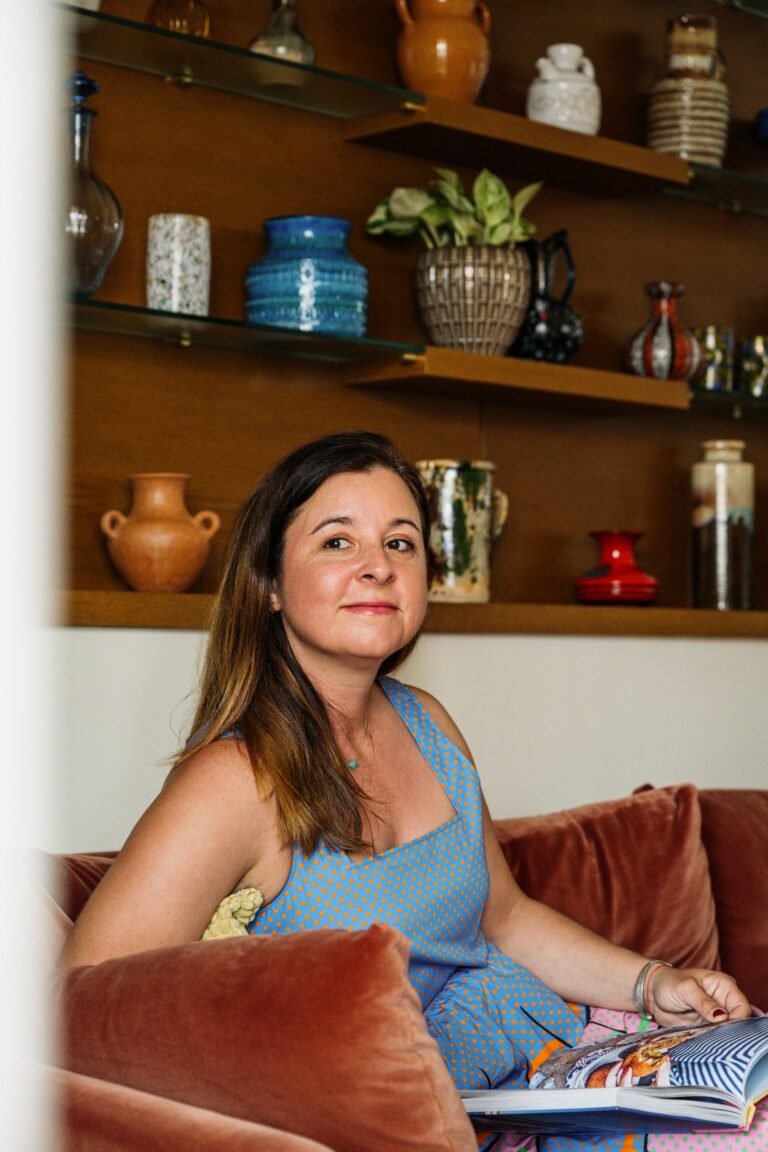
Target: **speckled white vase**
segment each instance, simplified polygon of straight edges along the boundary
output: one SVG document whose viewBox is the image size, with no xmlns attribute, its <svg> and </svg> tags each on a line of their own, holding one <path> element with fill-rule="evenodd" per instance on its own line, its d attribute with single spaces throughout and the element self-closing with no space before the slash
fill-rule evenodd
<svg viewBox="0 0 768 1152">
<path fill-rule="evenodd" d="M 146 279 L 147 306 L 154 309 L 196 315 L 208 315 L 211 265 L 210 224 L 205 217 L 173 213 L 164 213 L 150 216 L 148 228 Z"/>
</svg>

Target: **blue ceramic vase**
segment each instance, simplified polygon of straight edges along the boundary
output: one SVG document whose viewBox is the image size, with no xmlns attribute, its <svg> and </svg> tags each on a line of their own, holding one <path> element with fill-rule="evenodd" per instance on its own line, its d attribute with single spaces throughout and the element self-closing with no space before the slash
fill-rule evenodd
<svg viewBox="0 0 768 1152">
<path fill-rule="evenodd" d="M 248 267 L 245 280 L 247 321 L 312 332 L 343 335 L 364 336 L 366 329 L 367 299 L 367 271 L 347 251 L 347 238 L 351 229 L 350 221 L 328 216 L 302 215 L 267 219 L 263 225 L 267 240 L 267 251 L 261 260 Z"/>
</svg>

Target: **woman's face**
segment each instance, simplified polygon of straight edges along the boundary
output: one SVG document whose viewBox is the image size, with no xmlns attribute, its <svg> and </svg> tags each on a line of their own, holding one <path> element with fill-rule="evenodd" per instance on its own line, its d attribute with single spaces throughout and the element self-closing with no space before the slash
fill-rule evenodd
<svg viewBox="0 0 768 1152">
<path fill-rule="evenodd" d="M 406 484 L 389 469 L 377 468 L 370 472 L 336 474 L 323 483 L 309 500 L 300 506 L 285 533 L 282 574 L 272 590 L 271 607 L 281 611 L 286 633 L 298 660 L 309 674 L 341 659 L 377 664 L 409 642 L 421 626 L 427 607 L 426 558 L 421 534 L 419 510 Z"/>
</svg>

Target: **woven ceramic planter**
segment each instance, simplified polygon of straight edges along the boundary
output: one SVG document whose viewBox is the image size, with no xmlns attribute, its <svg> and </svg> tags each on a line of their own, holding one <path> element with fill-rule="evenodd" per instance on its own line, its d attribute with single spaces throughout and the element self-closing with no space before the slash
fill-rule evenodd
<svg viewBox="0 0 768 1152">
<path fill-rule="evenodd" d="M 473 247 L 450 247 L 423 251 L 418 257 L 416 275 L 419 307 L 432 344 L 490 355 L 504 355 L 514 341 L 527 309 L 530 295 L 530 264 L 524 249 L 487 246 Z"/>
</svg>

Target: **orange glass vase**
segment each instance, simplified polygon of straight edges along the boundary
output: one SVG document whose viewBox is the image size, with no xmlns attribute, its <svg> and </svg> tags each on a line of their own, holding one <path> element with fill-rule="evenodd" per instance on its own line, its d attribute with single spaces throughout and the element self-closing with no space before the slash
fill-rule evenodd
<svg viewBox="0 0 768 1152">
<path fill-rule="evenodd" d="M 220 527 L 220 517 L 213 511 L 202 511 L 193 516 L 186 509 L 185 496 L 189 475 L 174 473 L 133 474 L 130 478 L 133 495 L 131 510 L 128 516 L 117 510 L 108 511 L 101 518 L 101 528 L 106 536 L 109 555 L 120 574 L 133 590 L 157 592 L 182 592 L 189 588 L 200 574 L 209 554 L 211 539 Z"/>
<path fill-rule="evenodd" d="M 402 80 L 409 89 L 469 104 L 475 101 L 486 78 L 490 62 L 489 34 L 491 21 L 487 6 L 479 0 L 409 0 L 395 0 L 395 6 L 403 25 L 397 44 L 397 61 Z"/>
</svg>

